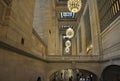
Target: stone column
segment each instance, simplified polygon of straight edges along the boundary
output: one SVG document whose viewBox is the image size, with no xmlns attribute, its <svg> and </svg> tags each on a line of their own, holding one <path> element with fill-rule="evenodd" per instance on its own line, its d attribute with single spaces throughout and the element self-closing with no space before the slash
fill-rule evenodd
<svg viewBox="0 0 120 81">
<path fill-rule="evenodd" d="M 86 34 L 85 27 L 84 18 L 82 16 L 81 23 L 81 35 L 82 41 L 81 39 L 82 43 L 82 55 L 85 55 L 86 53 L 86 48 L 87 50 L 86 45 Z"/>
<path fill-rule="evenodd" d="M 77 48 L 76 52 L 78 56 L 79 54 L 79 44 L 80 46 L 79 41 L 80 41 L 79 38 L 79 26 L 76 33 L 77 40 L 76 43 L 77 41 L 76 50 Z"/>
<path fill-rule="evenodd" d="M 50 31 L 48 35 L 49 36 L 48 39 L 49 41 L 48 41 L 48 53 L 49 55 L 56 55 L 56 35 L 58 35 L 56 33 L 57 30 L 56 29 L 58 28 L 56 26 L 58 24 L 56 23 L 56 16 L 55 16 L 55 13 L 53 11 L 54 11 L 54 9 L 52 4 L 55 3 L 49 0 L 48 0 L 51 5 L 50 4 L 48 9 L 49 9 L 49 15 L 48 16 L 50 16 L 48 17 L 49 19 L 48 29 Z M 50 18 L 49 17 L 50 17 Z M 45 24 L 45 23 L 44 23 Z"/>
<path fill-rule="evenodd" d="M 60 47 L 59 48 L 59 52 L 61 56 L 62 54 L 62 48 L 63 50 L 62 41 L 62 34 L 60 32 L 60 36 L 58 37 L 60 37 L 59 41 L 59 45 Z"/>
<path fill-rule="evenodd" d="M 81 25 L 78 26 L 76 37 L 77 36 L 77 55 L 81 55 L 82 53 L 81 53 L 82 51 L 80 52 L 80 45 L 81 45 L 82 48 L 82 37 L 80 38 L 81 35 Z M 80 44 L 81 41 L 81 44 Z M 82 50 L 82 49 L 81 49 Z"/>
<path fill-rule="evenodd" d="M 90 17 L 91 29 L 92 40 L 93 50 L 93 54 L 95 55 L 99 55 L 100 51 L 99 44 L 100 44 L 99 39 L 99 31 L 100 33 L 99 22 L 98 11 L 97 4 L 97 0 L 88 0 L 89 8 Z"/>
<path fill-rule="evenodd" d="M 72 40 L 72 55 L 76 56 L 74 55 L 76 55 L 76 48 L 77 50 L 76 45 L 76 37 L 74 36 Z"/>
<path fill-rule="evenodd" d="M 60 39 L 59 30 L 57 18 L 56 18 L 55 22 L 56 20 L 56 27 L 55 25 L 56 29 L 56 55 L 60 55 L 59 48 L 60 50 L 59 43 Z"/>
</svg>

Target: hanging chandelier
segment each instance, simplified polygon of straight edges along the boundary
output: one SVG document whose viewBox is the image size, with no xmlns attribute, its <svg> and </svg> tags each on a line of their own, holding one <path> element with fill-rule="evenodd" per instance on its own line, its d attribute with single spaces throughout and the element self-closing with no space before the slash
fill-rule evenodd
<svg viewBox="0 0 120 81">
<path fill-rule="evenodd" d="M 67 6 L 68 6 L 69 11 L 74 12 L 72 13 L 77 13 L 81 8 L 82 5 L 81 0 L 68 0 Z"/>
<path fill-rule="evenodd" d="M 69 47 L 66 47 L 65 50 L 66 53 L 69 53 L 70 49 Z"/>
<path fill-rule="evenodd" d="M 68 28 L 66 31 L 66 35 L 68 38 L 72 38 L 74 35 L 74 30 L 72 28 Z"/>
<path fill-rule="evenodd" d="M 66 47 L 70 47 L 71 45 L 70 39 L 69 41 L 68 39 L 65 43 Z"/>
</svg>

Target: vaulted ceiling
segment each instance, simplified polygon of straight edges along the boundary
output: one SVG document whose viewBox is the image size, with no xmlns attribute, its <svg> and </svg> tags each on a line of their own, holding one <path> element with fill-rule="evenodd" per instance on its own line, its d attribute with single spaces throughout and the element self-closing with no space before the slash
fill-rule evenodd
<svg viewBox="0 0 120 81">
<path fill-rule="evenodd" d="M 82 0 L 82 6 L 81 10 L 77 13 L 73 13 L 69 12 L 68 8 L 67 7 L 67 1 L 69 0 L 36 0 L 35 5 L 34 17 L 33 26 L 35 30 L 43 41 L 44 41 L 45 44 L 48 45 L 48 39 L 49 33 L 55 32 L 57 29 L 59 32 L 59 34 L 61 34 L 65 33 L 66 29 L 66 28 L 71 27 L 74 29 L 75 32 L 77 28 L 79 23 L 80 18 L 84 8 L 85 4 L 87 0 Z M 52 33 L 55 34 L 57 33 Z M 56 28 L 57 27 L 59 28 Z"/>
<path fill-rule="evenodd" d="M 84 6 L 86 2 L 86 0 L 82 0 L 82 6 L 81 10 L 77 13 L 73 13 L 68 10 L 67 5 L 67 1 L 69 0 L 54 0 L 55 2 L 55 11 L 58 22 L 58 26 L 60 31 L 62 31 L 62 33 L 64 33 L 67 27 L 72 27 L 74 30 L 75 32 L 78 26 L 81 14 L 83 12 Z"/>
</svg>

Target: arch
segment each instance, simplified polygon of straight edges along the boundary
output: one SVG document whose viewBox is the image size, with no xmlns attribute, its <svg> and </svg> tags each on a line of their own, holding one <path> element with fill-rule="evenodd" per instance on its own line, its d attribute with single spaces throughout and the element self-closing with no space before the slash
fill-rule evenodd
<svg viewBox="0 0 120 81">
<path fill-rule="evenodd" d="M 99 63 L 76 63 L 75 68 L 80 69 L 86 70 L 91 72 L 95 74 L 95 76 L 96 74 L 98 78 L 100 76 L 99 71 L 100 73 L 100 67 Z M 46 77 L 47 81 L 49 81 L 49 78 L 54 72 L 64 69 L 72 68 L 71 63 L 58 63 L 60 64 L 56 63 L 52 63 L 49 65 L 53 66 L 49 69 L 49 72 L 48 70 L 46 75 L 47 79 Z"/>
<path fill-rule="evenodd" d="M 48 81 L 60 81 L 60 77 L 64 76 L 64 80 L 63 81 L 65 80 L 66 81 L 65 79 L 66 77 L 64 73 L 67 72 L 68 74 L 66 75 L 69 75 L 68 70 L 71 70 L 73 72 L 72 75 L 73 76 L 67 76 L 67 80 L 73 81 L 71 79 L 71 78 L 77 81 L 79 81 L 80 78 L 82 78 L 86 80 L 87 79 L 92 79 L 89 81 L 96 81 L 97 79 L 97 75 L 94 73 L 90 71 L 83 69 L 77 69 L 79 68 L 75 69 L 70 69 L 72 68 L 68 69 L 64 69 L 58 70 L 53 72 L 49 77 L 50 80 Z M 57 80 L 55 80 L 55 78 L 57 75 Z M 65 70 L 64 71 L 64 72 L 61 71 Z"/>
<path fill-rule="evenodd" d="M 56 67 L 51 69 L 48 73 L 48 77 L 50 77 L 50 74 L 51 76 L 54 72 L 64 69 L 68 69 L 68 67 L 64 67 L 64 64 L 63 66 L 62 64 L 63 67 Z M 86 67 L 88 66 L 84 67 L 79 67 L 81 68 L 78 67 L 77 69 L 80 69 L 89 71 L 93 73 L 98 76 L 97 71 L 93 69 L 89 68 Z"/>
<path fill-rule="evenodd" d="M 110 65 L 108 66 L 102 71 L 101 78 L 102 81 L 120 81 L 120 66 L 118 65 Z"/>
</svg>

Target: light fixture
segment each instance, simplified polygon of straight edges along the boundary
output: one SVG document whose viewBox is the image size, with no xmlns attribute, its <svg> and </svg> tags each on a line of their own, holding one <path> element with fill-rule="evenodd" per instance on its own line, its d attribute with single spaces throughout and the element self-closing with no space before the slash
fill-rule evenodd
<svg viewBox="0 0 120 81">
<path fill-rule="evenodd" d="M 74 12 L 72 13 L 77 13 L 81 8 L 82 5 L 81 0 L 68 0 L 67 6 L 68 6 L 69 11 Z"/>
<path fill-rule="evenodd" d="M 74 35 L 74 30 L 72 28 L 68 28 L 66 31 L 66 35 L 68 38 L 72 38 Z"/>
<path fill-rule="evenodd" d="M 70 49 L 69 47 L 66 47 L 65 50 L 66 53 L 69 53 Z"/>
<path fill-rule="evenodd" d="M 68 39 L 65 43 L 66 47 L 70 47 L 71 45 L 70 39 L 69 41 Z"/>
</svg>

